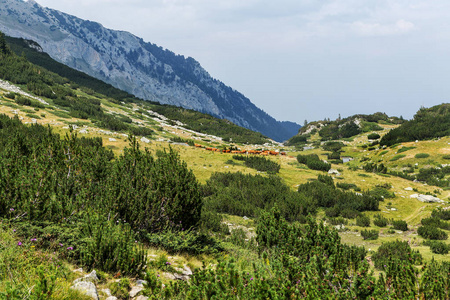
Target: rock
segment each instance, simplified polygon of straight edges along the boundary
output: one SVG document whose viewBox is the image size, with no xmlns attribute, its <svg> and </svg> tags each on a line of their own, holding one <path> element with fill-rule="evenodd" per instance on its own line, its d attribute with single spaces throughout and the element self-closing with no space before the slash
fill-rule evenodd
<svg viewBox="0 0 450 300">
<path fill-rule="evenodd" d="M 397 209 L 395 208 L 391 208 L 391 211 L 397 211 Z"/>
<path fill-rule="evenodd" d="M 444 203 L 444 201 L 438 198 L 431 195 L 416 194 L 412 194 L 410 197 L 410 198 L 414 198 L 422 202 L 431 203 Z"/>
<path fill-rule="evenodd" d="M 76 279 L 73 283 L 74 284 L 81 282 L 97 282 L 99 280 L 96 274 L 96 272 L 94 269 L 91 273 L 81 278 Z"/>
<path fill-rule="evenodd" d="M 147 138 L 143 137 L 139 140 L 142 142 L 146 143 L 150 143 L 150 140 Z"/>
<path fill-rule="evenodd" d="M 143 287 L 145 283 L 146 285 L 147 283 L 147 281 L 138 279 L 137 281 L 136 279 L 136 286 L 140 286 Z"/>
<path fill-rule="evenodd" d="M 110 296 L 112 296 L 110 289 L 102 289 L 101 292 L 103 292 L 105 295 L 109 297 Z"/>
<path fill-rule="evenodd" d="M 86 134 L 89 132 L 85 129 L 83 129 L 78 132 L 81 134 Z"/>
<path fill-rule="evenodd" d="M 243 218 L 244 220 L 248 220 L 249 218 L 245 216 Z"/>
<path fill-rule="evenodd" d="M 118 141 L 114 138 L 109 138 L 109 141 L 111 142 L 115 142 Z"/>
<path fill-rule="evenodd" d="M 183 275 L 177 274 L 179 273 L 175 273 L 172 275 L 176 278 L 174 279 L 180 280 L 187 281 L 191 278 L 189 276 Z"/>
<path fill-rule="evenodd" d="M 177 279 L 172 273 L 164 272 L 163 271 L 162 275 L 167 278 L 173 280 Z"/>
<path fill-rule="evenodd" d="M 140 295 L 141 296 L 139 296 L 133 299 L 136 300 L 145 300 L 150 299 L 148 297 Z"/>
<path fill-rule="evenodd" d="M 339 176 L 342 174 L 338 173 L 340 172 L 334 169 L 330 169 L 328 172 L 328 174 L 333 174 L 337 176 Z"/>
<path fill-rule="evenodd" d="M 403 190 L 409 191 L 413 191 L 413 188 L 411 187 L 407 187 Z"/>
<path fill-rule="evenodd" d="M 83 273 L 83 269 L 81 268 L 73 270 L 74 273 Z"/>
<path fill-rule="evenodd" d="M 97 289 L 94 283 L 87 281 L 80 281 L 71 286 L 71 289 L 77 290 L 86 295 L 93 298 L 93 299 L 98 300 L 99 298 L 98 299 Z"/>
<path fill-rule="evenodd" d="M 118 300 L 118 298 L 114 296 L 109 296 L 104 300 Z"/>
<path fill-rule="evenodd" d="M 142 286 L 133 286 L 130 292 L 129 293 L 130 297 L 133 298 L 145 288 Z"/>
</svg>

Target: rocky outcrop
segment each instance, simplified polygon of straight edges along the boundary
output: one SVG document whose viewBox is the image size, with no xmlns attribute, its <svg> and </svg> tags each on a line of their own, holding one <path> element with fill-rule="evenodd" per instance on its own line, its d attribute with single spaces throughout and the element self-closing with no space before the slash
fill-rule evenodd
<svg viewBox="0 0 450 300">
<path fill-rule="evenodd" d="M 93 298 L 93 299 L 97 300 L 99 299 L 96 286 L 95 283 L 99 280 L 96 274 L 96 272 L 94 269 L 91 273 L 83 277 L 74 280 L 73 284 L 71 287 L 72 289 L 77 290 L 86 295 Z"/>
<path fill-rule="evenodd" d="M 411 196 L 410 194 L 410 198 L 414 198 L 422 202 L 433 203 L 444 203 L 444 201 L 438 198 L 431 195 L 416 194 L 412 194 Z"/>
<path fill-rule="evenodd" d="M 43 7 L 33 1 L 11 0 L 0 0 L 0 30 L 8 35 L 36 41 L 38 45 L 31 43 L 34 48 L 39 47 L 53 58 L 71 67 L 84 72 L 143 99 L 184 107 L 207 113 L 220 118 L 225 118 L 236 124 L 262 133 L 278 141 L 286 140 L 296 134 L 300 126 L 291 122 L 279 122 L 257 107 L 245 96 L 212 77 L 195 59 L 179 55 L 153 44 L 144 42 L 142 39 L 127 32 L 106 29 L 100 24 L 82 19 L 54 10 Z"/>
</svg>

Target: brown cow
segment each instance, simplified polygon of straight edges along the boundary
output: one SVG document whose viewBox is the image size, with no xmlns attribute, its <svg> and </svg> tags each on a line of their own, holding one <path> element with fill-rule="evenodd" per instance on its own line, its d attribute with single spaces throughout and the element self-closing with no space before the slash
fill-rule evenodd
<svg viewBox="0 0 450 300">
<path fill-rule="evenodd" d="M 200 147 L 198 148 L 204 147 L 202 145 L 198 144 L 195 143 L 194 146 L 196 147 Z"/>
<path fill-rule="evenodd" d="M 278 152 L 274 151 L 269 151 L 270 156 L 271 155 L 275 155 L 274 156 L 278 155 Z"/>
</svg>

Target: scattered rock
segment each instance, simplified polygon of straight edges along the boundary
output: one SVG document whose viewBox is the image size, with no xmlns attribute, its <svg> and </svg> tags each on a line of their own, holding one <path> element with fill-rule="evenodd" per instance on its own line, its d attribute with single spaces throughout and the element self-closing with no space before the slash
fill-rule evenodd
<svg viewBox="0 0 450 300">
<path fill-rule="evenodd" d="M 94 269 L 91 273 L 81 278 L 76 279 L 73 283 L 74 284 L 81 282 L 97 282 L 99 280 L 96 274 L 96 272 Z"/>
<path fill-rule="evenodd" d="M 403 190 L 409 191 L 413 191 L 413 188 L 411 187 L 407 187 Z"/>
<path fill-rule="evenodd" d="M 130 297 L 133 298 L 145 288 L 142 286 L 133 286 L 130 292 L 129 293 Z"/>
<path fill-rule="evenodd" d="M 85 129 L 83 129 L 78 132 L 81 134 L 86 134 L 89 132 Z"/>
<path fill-rule="evenodd" d="M 410 198 L 414 198 L 422 202 L 433 203 L 444 203 L 444 201 L 438 198 L 431 195 L 416 194 L 412 194 L 410 197 Z"/>
<path fill-rule="evenodd" d="M 391 208 L 391 211 L 397 211 L 397 209 L 395 208 Z"/>
<path fill-rule="evenodd" d="M 111 142 L 115 142 L 118 141 L 114 138 L 109 138 L 109 141 Z"/>
<path fill-rule="evenodd" d="M 83 273 L 83 269 L 81 268 L 73 270 L 74 273 Z"/>
<path fill-rule="evenodd" d="M 110 296 L 112 296 L 110 289 L 102 289 L 101 292 L 103 292 L 105 295 L 109 297 Z"/>
<path fill-rule="evenodd" d="M 139 140 L 142 142 L 146 143 L 150 143 L 150 140 L 147 138 L 143 137 Z"/>
<path fill-rule="evenodd" d="M 114 296 L 109 296 L 104 300 L 118 300 L 118 298 Z"/>
<path fill-rule="evenodd" d="M 249 218 L 245 216 L 243 218 L 244 220 L 248 220 Z"/>
<path fill-rule="evenodd" d="M 338 170 L 334 169 L 330 169 L 328 172 L 328 174 L 333 174 L 337 176 L 340 176 L 341 175 Z"/>
<path fill-rule="evenodd" d="M 77 290 L 86 295 L 93 298 L 93 299 L 98 300 L 99 298 L 98 299 L 97 289 L 94 283 L 87 281 L 80 281 L 71 286 L 71 289 Z"/>
<path fill-rule="evenodd" d="M 171 280 L 173 280 L 177 279 L 172 273 L 164 272 L 163 271 L 162 275 L 167 278 Z"/>
<path fill-rule="evenodd" d="M 139 296 L 133 299 L 136 300 L 145 300 L 150 299 L 148 297 L 140 295 L 141 296 Z"/>
</svg>

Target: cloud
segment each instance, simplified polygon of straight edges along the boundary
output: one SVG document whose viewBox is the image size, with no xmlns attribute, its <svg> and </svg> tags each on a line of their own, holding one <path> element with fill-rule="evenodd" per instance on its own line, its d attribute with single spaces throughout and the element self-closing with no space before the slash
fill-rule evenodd
<svg viewBox="0 0 450 300">
<path fill-rule="evenodd" d="M 351 28 L 358 34 L 364 36 L 388 36 L 405 34 L 412 31 L 417 27 L 411 22 L 407 21 L 403 20 L 399 20 L 393 24 L 368 23 L 359 21 L 351 23 Z"/>
</svg>

